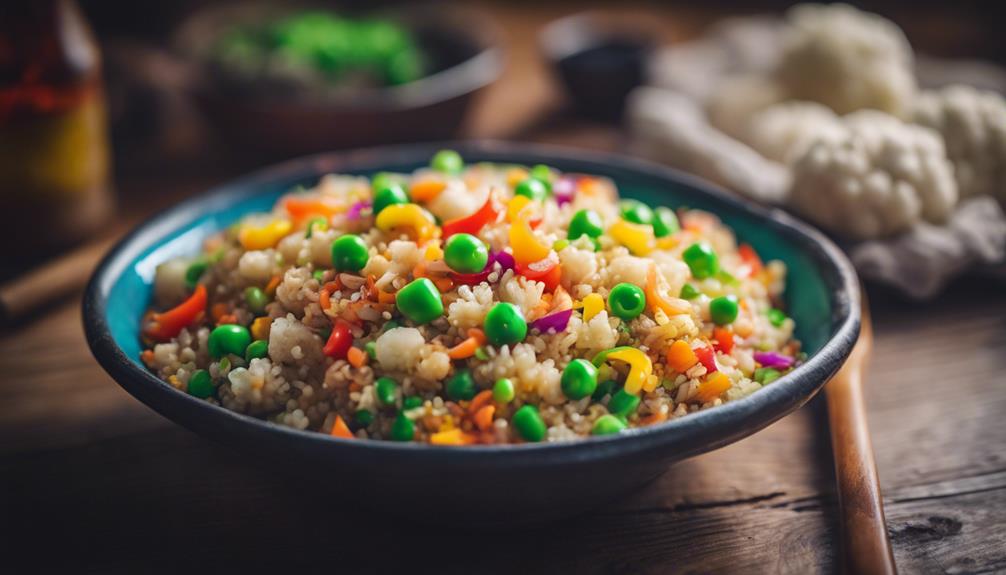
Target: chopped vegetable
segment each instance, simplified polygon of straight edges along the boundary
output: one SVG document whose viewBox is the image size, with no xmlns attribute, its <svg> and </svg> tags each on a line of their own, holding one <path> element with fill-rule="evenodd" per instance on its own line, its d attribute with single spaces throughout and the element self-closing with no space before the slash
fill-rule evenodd
<svg viewBox="0 0 1006 575">
<path fill-rule="evenodd" d="M 613 394 L 607 406 L 609 412 L 614 415 L 626 418 L 636 411 L 641 401 L 640 397 L 622 388 Z"/>
<path fill-rule="evenodd" d="M 381 377 L 374 383 L 374 393 L 379 403 L 385 406 L 392 406 L 395 404 L 398 385 L 394 380 L 389 377 Z"/>
<path fill-rule="evenodd" d="M 454 400 L 470 400 L 476 395 L 476 385 L 473 377 L 469 369 L 459 369 L 447 381 L 445 387 L 445 391 L 448 397 Z"/>
<path fill-rule="evenodd" d="M 250 286 L 244 290 L 244 297 L 250 311 L 256 314 L 262 314 L 269 300 L 262 289 L 254 286 Z"/>
<path fill-rule="evenodd" d="M 493 345 L 500 346 L 514 344 L 524 340 L 527 333 L 527 324 L 519 308 L 509 302 L 499 302 L 494 305 L 486 315 L 484 321 L 484 332 L 488 339 Z"/>
<path fill-rule="evenodd" d="M 352 439 L 354 436 L 345 422 L 342 417 L 337 415 L 333 424 L 330 434 L 332 436 L 347 439 Z"/>
<path fill-rule="evenodd" d="M 244 249 L 249 250 L 260 250 L 274 247 L 281 239 L 291 232 L 292 228 L 292 224 L 289 220 L 281 219 L 276 219 L 263 226 L 258 226 L 246 225 L 242 226 L 239 232 L 239 240 Z"/>
<path fill-rule="evenodd" d="M 608 233 L 615 241 L 628 248 L 633 255 L 640 256 L 644 256 L 650 253 L 655 247 L 655 242 L 652 229 L 650 226 L 629 222 L 624 219 L 620 219 L 608 229 Z"/>
<path fill-rule="evenodd" d="M 416 324 L 424 324 L 442 316 L 444 312 L 443 302 L 439 291 L 432 281 L 426 278 L 420 278 L 411 282 L 397 292 L 396 301 L 397 309 Z"/>
<path fill-rule="evenodd" d="M 755 370 L 754 377 L 755 381 L 763 385 L 766 385 L 781 377 L 781 372 L 774 368 L 768 367 L 760 367 Z"/>
<path fill-rule="evenodd" d="M 660 309 L 668 316 L 683 314 L 687 314 L 691 312 L 691 307 L 685 300 L 671 300 L 663 298 L 658 288 L 657 282 L 656 265 L 651 265 L 648 271 L 645 294 L 645 300 L 650 306 L 654 310 Z"/>
<path fill-rule="evenodd" d="M 495 222 L 499 215 L 499 210 L 491 193 L 481 208 L 471 215 L 445 222 L 442 227 L 442 236 L 449 239 L 453 234 L 464 233 L 475 235 L 479 233 L 485 225 Z"/>
<path fill-rule="evenodd" d="M 432 169 L 449 174 L 458 174 L 464 167 L 464 162 L 459 153 L 453 150 L 445 149 L 437 152 L 433 157 L 430 165 Z"/>
<path fill-rule="evenodd" d="M 597 368 L 591 363 L 583 359 L 574 359 L 564 368 L 560 381 L 563 392 L 568 398 L 575 400 L 581 399 L 590 395 L 594 392 L 597 386 Z"/>
<path fill-rule="evenodd" d="M 633 347 L 623 346 L 603 351 L 595 356 L 592 363 L 598 367 L 603 363 L 611 359 L 623 361 L 629 364 L 630 370 L 625 382 L 624 389 L 629 393 L 635 395 L 642 390 L 649 392 L 656 388 L 657 380 L 652 374 L 652 363 L 649 357 L 642 351 Z"/>
<path fill-rule="evenodd" d="M 416 204 L 393 204 L 386 207 L 375 217 L 375 226 L 384 231 L 390 231 L 394 229 L 406 229 L 411 230 L 417 242 L 421 243 L 434 237 L 437 229 L 433 217 L 426 211 Z"/>
<path fill-rule="evenodd" d="M 785 369 L 791 367 L 795 362 L 795 358 L 776 352 L 754 352 L 754 360 L 765 367 L 780 368 Z"/>
<path fill-rule="evenodd" d="M 567 329 L 569 321 L 572 317 L 573 309 L 571 308 L 547 315 L 533 321 L 530 326 L 542 333 L 561 333 Z"/>
<path fill-rule="evenodd" d="M 534 201 L 540 201 L 544 199 L 548 196 L 548 190 L 545 184 L 537 178 L 527 178 L 519 183 L 514 190 L 515 195 L 524 196 Z"/>
<path fill-rule="evenodd" d="M 607 302 L 608 308 L 614 316 L 626 321 L 634 319 L 642 313 L 646 306 L 646 297 L 642 289 L 634 285 L 627 283 L 619 283 L 612 288 L 609 294 Z"/>
<path fill-rule="evenodd" d="M 711 347 L 701 347 L 694 350 L 694 353 L 698 359 L 699 362 L 706 368 L 707 372 L 712 372 L 719 371 L 715 359 L 715 350 Z"/>
<path fill-rule="evenodd" d="M 735 322 L 738 315 L 738 301 L 736 296 L 731 295 L 723 296 L 717 297 L 710 301 L 709 308 L 711 318 L 714 323 L 721 326 Z"/>
<path fill-rule="evenodd" d="M 626 429 L 627 425 L 623 420 L 616 416 L 611 414 L 606 414 L 596 420 L 591 433 L 594 435 L 607 435 L 616 434 Z"/>
<path fill-rule="evenodd" d="M 214 393 L 215 389 L 210 375 L 207 370 L 200 369 L 193 372 L 188 382 L 186 390 L 189 394 L 202 399 L 210 398 Z"/>
<path fill-rule="evenodd" d="M 365 351 L 356 347 L 350 347 L 346 354 L 346 358 L 351 366 L 359 369 L 366 365 L 368 362 L 369 357 Z"/>
<path fill-rule="evenodd" d="M 538 412 L 537 408 L 532 405 L 524 405 L 513 414 L 512 419 L 512 423 L 519 436 L 526 441 L 531 442 L 541 442 L 546 436 L 547 429 L 545 424 Z"/>
<path fill-rule="evenodd" d="M 353 336 L 348 323 L 344 321 L 338 321 L 333 326 L 326 343 L 323 348 L 323 353 L 327 356 L 336 359 L 346 359 L 353 342 Z"/>
<path fill-rule="evenodd" d="M 679 297 L 686 300 L 696 299 L 695 298 L 702 294 L 691 284 L 687 284 L 687 283 L 682 286 Z"/>
<path fill-rule="evenodd" d="M 197 320 L 200 314 L 204 313 L 207 305 L 207 292 L 206 287 L 200 284 L 189 298 L 174 308 L 165 312 L 152 314 L 149 322 L 143 330 L 144 335 L 158 342 L 165 342 L 177 336 L 183 329 Z"/>
<path fill-rule="evenodd" d="M 652 223 L 652 227 L 656 238 L 663 238 L 678 232 L 680 228 L 679 222 L 674 211 L 666 207 L 659 207 L 654 210 Z"/>
<path fill-rule="evenodd" d="M 336 239 L 332 244 L 331 251 L 333 264 L 336 270 L 342 272 L 358 272 L 365 267 L 369 259 L 369 251 L 365 242 L 360 236 L 353 234 L 345 234 Z"/>
<path fill-rule="evenodd" d="M 390 435 L 391 439 L 395 441 L 412 441 L 415 434 L 415 426 L 413 422 L 403 414 L 400 413 L 395 419 L 392 424 Z"/>
<path fill-rule="evenodd" d="M 693 276 L 697 279 L 704 279 L 715 276 L 719 271 L 719 265 L 718 256 L 708 244 L 702 242 L 693 244 L 682 253 L 682 257 L 684 261 L 688 266 Z"/>
<path fill-rule="evenodd" d="M 683 373 L 699 362 L 699 359 L 689 344 L 683 340 L 677 340 L 669 346 L 666 353 L 666 358 L 669 366 L 679 373 Z"/>
<path fill-rule="evenodd" d="M 373 202 L 373 213 L 376 217 L 385 208 L 391 205 L 405 204 L 409 203 L 409 197 L 403 186 L 397 183 L 390 183 L 376 189 Z"/>
<path fill-rule="evenodd" d="M 775 327 L 781 327 L 787 318 L 786 314 L 782 311 L 776 308 L 772 308 L 767 312 L 767 316 L 771 324 Z"/>
<path fill-rule="evenodd" d="M 714 400 L 728 390 L 732 385 L 731 381 L 726 375 L 718 371 L 711 374 L 706 380 L 699 384 L 698 389 L 694 398 L 702 403 L 707 403 Z"/>
<path fill-rule="evenodd" d="M 260 358 L 264 358 L 268 356 L 268 342 L 261 339 L 259 339 L 252 342 L 245 350 L 245 359 L 248 363 L 253 359 Z"/>
<path fill-rule="evenodd" d="M 604 310 L 604 299 L 598 293 L 591 293 L 584 298 L 583 303 L 583 321 L 588 322 L 599 313 Z"/>
<path fill-rule="evenodd" d="M 235 324 L 224 324 L 217 327 L 210 333 L 208 341 L 208 349 L 212 358 L 220 358 L 227 354 L 231 354 L 243 357 L 247 348 L 251 343 L 252 339 L 248 329 L 243 326 Z"/>
<path fill-rule="evenodd" d="M 489 253 L 487 247 L 479 238 L 467 233 L 456 233 L 448 238 L 444 250 L 444 260 L 451 269 L 462 274 L 472 274 L 482 271 L 489 262 Z"/>
<path fill-rule="evenodd" d="M 493 388 L 493 398 L 497 403 L 506 404 L 513 400 L 515 396 L 515 391 L 513 382 L 509 379 L 503 378 L 496 381 Z"/>
<path fill-rule="evenodd" d="M 649 225 L 653 224 L 654 214 L 651 208 L 645 204 L 637 200 L 628 199 L 621 201 L 619 205 L 622 219 L 626 221 L 638 224 Z"/>
</svg>

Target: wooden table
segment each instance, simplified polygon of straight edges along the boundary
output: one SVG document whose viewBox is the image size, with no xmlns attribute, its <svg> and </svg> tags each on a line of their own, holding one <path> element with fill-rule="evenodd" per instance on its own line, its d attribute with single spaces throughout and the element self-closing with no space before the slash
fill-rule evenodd
<svg viewBox="0 0 1006 575">
<path fill-rule="evenodd" d="M 326 490 L 306 492 L 285 478 L 167 421 L 127 395 L 95 363 L 85 345 L 75 296 L 26 324 L 0 332 L 0 562 L 28 572 L 87 568 L 97 572 L 177 572 L 198 567 L 233 572 L 418 572 L 418 566 L 435 565 L 443 573 L 496 573 L 831 572 L 838 561 L 837 514 L 827 421 L 822 398 L 754 436 L 723 449 L 680 463 L 648 488 L 585 517 L 558 525 L 507 533 L 470 533 L 462 526 L 435 530 L 381 516 L 349 516 L 330 504 Z M 1002 288 L 971 280 L 958 285 L 927 306 L 908 304 L 880 290 L 870 290 L 877 342 L 868 379 L 867 398 L 893 547 L 902 573 L 972 573 L 1006 571 L 1006 302 Z M 468 135 L 508 136 L 612 149 L 621 141 L 617 130 L 565 120 L 554 112 L 560 100 L 531 44 L 535 27 L 519 26 L 515 10 L 498 10 L 511 38 L 510 69 L 473 116 Z M 171 190 L 160 202 L 206 187 L 206 178 L 190 180 L 164 173 L 119 181 L 127 196 L 127 218 L 140 217 L 152 189 Z"/>
</svg>

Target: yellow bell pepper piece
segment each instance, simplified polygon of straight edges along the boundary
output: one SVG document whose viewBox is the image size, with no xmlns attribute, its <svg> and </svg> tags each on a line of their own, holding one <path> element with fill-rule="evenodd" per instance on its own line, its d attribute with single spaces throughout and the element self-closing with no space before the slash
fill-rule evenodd
<svg viewBox="0 0 1006 575">
<path fill-rule="evenodd" d="M 583 298 L 583 321 L 588 322 L 599 313 L 604 310 L 605 304 L 603 297 L 596 293 L 592 293 Z"/>
<path fill-rule="evenodd" d="M 464 433 L 461 428 L 454 428 L 449 430 L 435 433 L 430 435 L 430 443 L 436 445 L 465 445 L 473 442 L 473 438 L 468 434 Z"/>
<path fill-rule="evenodd" d="M 728 377 L 721 372 L 717 371 L 710 375 L 707 380 L 699 384 L 697 392 L 693 398 L 704 404 L 714 400 L 731 388 L 732 383 Z"/>
<path fill-rule="evenodd" d="M 655 240 L 651 227 L 639 224 L 628 222 L 622 219 L 620 219 L 608 229 L 608 233 L 614 240 L 628 248 L 633 255 L 641 256 L 649 254 L 654 248 Z"/>
<path fill-rule="evenodd" d="M 641 390 L 652 391 L 656 386 L 656 380 L 652 372 L 652 362 L 646 354 L 638 349 L 630 347 L 619 347 L 602 353 L 603 360 L 618 360 L 626 362 L 631 367 L 625 382 L 624 388 L 627 393 L 638 395 Z"/>
<path fill-rule="evenodd" d="M 255 340 L 268 340 L 271 330 L 272 318 L 268 317 L 259 317 L 254 320 L 251 325 L 251 334 Z"/>
<path fill-rule="evenodd" d="M 443 251 L 440 245 L 440 239 L 427 244 L 427 247 L 424 253 L 424 256 L 427 261 L 434 261 L 443 259 L 444 255 Z"/>
<path fill-rule="evenodd" d="M 541 242 L 532 231 L 522 207 L 515 206 L 526 206 L 531 200 L 524 196 L 517 196 L 508 203 L 507 213 L 511 220 L 509 239 L 515 260 L 520 264 L 525 266 L 529 264 L 543 260 L 548 257 L 551 252 L 551 247 Z"/>
<path fill-rule="evenodd" d="M 382 209 L 375 220 L 375 224 L 379 229 L 387 231 L 400 227 L 412 228 L 419 244 L 436 236 L 437 227 L 431 216 L 417 204 L 393 204 Z"/>
<path fill-rule="evenodd" d="M 244 225 L 239 232 L 239 241 L 246 250 L 260 250 L 274 247 L 281 239 L 291 232 L 292 228 L 291 220 L 278 219 L 262 226 Z"/>
</svg>

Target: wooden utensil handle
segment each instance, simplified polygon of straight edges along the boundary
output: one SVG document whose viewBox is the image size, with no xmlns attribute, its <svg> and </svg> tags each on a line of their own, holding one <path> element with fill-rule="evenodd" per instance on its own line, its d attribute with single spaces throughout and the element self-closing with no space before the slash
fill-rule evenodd
<svg viewBox="0 0 1006 575">
<path fill-rule="evenodd" d="M 871 335 L 866 324 L 863 336 L 867 341 L 861 341 L 846 364 L 826 386 L 826 391 L 840 506 L 842 516 L 843 572 L 855 574 L 895 574 L 896 570 L 887 534 L 881 494 L 871 440 L 869 434 L 863 397 L 862 376 Z"/>
</svg>

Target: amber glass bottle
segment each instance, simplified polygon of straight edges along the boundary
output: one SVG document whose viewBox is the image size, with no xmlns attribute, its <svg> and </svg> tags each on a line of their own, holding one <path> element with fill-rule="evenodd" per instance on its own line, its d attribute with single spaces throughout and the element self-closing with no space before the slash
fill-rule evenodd
<svg viewBox="0 0 1006 575">
<path fill-rule="evenodd" d="M 6 0 L 0 8 L 0 250 L 6 263 L 25 262 L 86 239 L 108 220 L 112 206 L 109 173 L 109 151 L 104 98 L 102 89 L 100 53 L 89 28 L 73 0 Z"/>
</svg>

